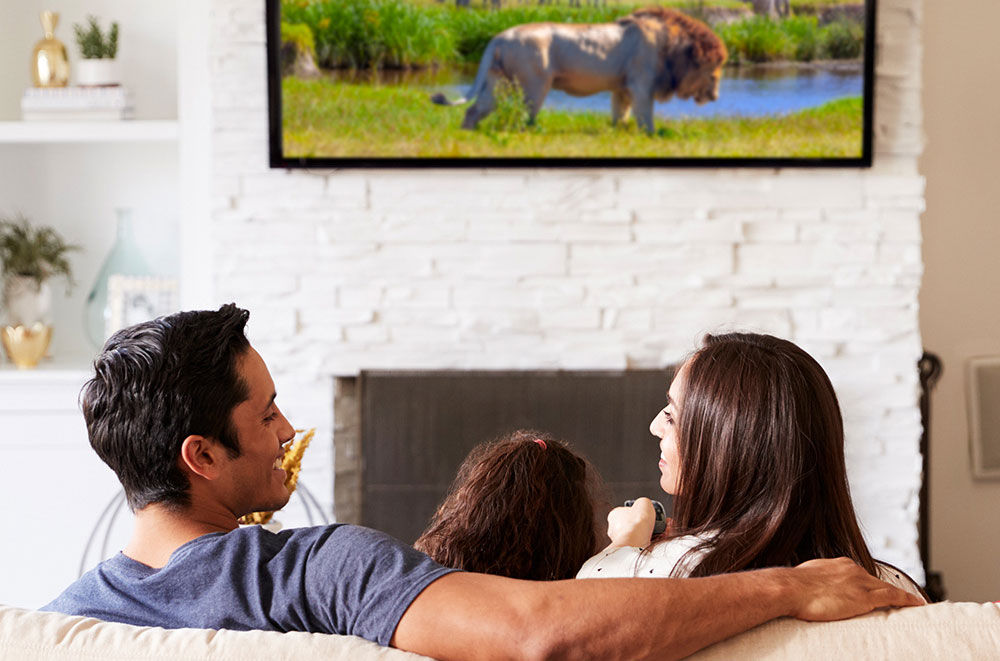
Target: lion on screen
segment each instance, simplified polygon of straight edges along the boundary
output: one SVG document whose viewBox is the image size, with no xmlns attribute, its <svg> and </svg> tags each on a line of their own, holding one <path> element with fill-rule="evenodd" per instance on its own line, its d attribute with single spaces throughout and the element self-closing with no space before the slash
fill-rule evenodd
<svg viewBox="0 0 1000 661">
<path fill-rule="evenodd" d="M 494 90 L 500 79 L 516 81 L 523 92 L 530 120 L 534 120 L 551 88 L 576 96 L 587 96 L 604 91 L 612 92 L 612 124 L 627 120 L 631 109 L 639 126 L 648 133 L 653 133 L 653 102 L 667 100 L 674 95 L 683 99 L 692 98 L 700 104 L 717 99 L 722 67 L 729 55 L 722 40 L 704 23 L 671 9 L 652 7 L 635 11 L 613 23 L 585 24 L 531 23 L 512 27 L 493 37 L 486 47 L 473 85 L 465 98 L 450 102 L 441 94 L 433 95 L 432 102 L 443 105 L 457 105 L 474 101 L 465 114 L 462 127 L 471 130 L 495 108 Z"/>
</svg>

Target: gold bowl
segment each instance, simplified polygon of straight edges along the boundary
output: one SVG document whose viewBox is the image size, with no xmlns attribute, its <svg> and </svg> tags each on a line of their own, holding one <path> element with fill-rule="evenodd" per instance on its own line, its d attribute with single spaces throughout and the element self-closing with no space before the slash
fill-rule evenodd
<svg viewBox="0 0 1000 661">
<path fill-rule="evenodd" d="M 0 338 L 8 356 L 19 369 L 30 369 L 36 367 L 47 351 L 51 340 L 53 327 L 37 322 L 29 327 L 21 325 L 15 326 L 6 326 L 0 329 Z"/>
</svg>

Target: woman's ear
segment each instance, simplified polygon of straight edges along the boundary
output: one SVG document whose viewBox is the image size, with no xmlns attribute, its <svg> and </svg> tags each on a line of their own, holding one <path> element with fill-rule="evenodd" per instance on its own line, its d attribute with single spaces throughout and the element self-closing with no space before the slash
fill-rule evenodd
<svg viewBox="0 0 1000 661">
<path fill-rule="evenodd" d="M 220 445 L 210 438 L 198 435 L 190 435 L 183 440 L 180 452 L 179 462 L 181 467 L 205 479 L 212 480 L 216 479 L 221 472 L 220 453 L 226 451 Z"/>
</svg>

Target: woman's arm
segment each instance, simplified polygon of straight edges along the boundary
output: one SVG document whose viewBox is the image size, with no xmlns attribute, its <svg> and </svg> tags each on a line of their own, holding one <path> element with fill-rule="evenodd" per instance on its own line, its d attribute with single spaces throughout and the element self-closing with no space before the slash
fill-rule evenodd
<svg viewBox="0 0 1000 661">
<path fill-rule="evenodd" d="M 877 577 L 894 586 L 916 595 L 923 599 L 925 603 L 930 603 L 930 599 L 926 591 L 907 574 L 902 570 L 889 563 L 877 560 L 874 561 L 878 572 Z"/>
<path fill-rule="evenodd" d="M 415 599 L 398 624 L 391 645 L 443 660 L 521 658 L 677 659 L 774 618 L 788 616 L 809 620 L 843 619 L 881 607 L 917 605 L 920 599 L 875 579 L 851 561 L 843 558 L 835 560 L 814 560 L 794 568 L 769 569 L 695 579 L 623 579 L 532 582 L 472 573 L 449 574 L 435 581 Z"/>
</svg>

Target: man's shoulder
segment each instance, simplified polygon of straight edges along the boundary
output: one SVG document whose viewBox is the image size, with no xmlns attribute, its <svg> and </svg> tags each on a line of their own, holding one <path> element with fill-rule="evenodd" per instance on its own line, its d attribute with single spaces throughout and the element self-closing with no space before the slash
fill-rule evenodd
<svg viewBox="0 0 1000 661">
<path fill-rule="evenodd" d="M 341 546 L 351 546 L 355 544 L 367 544 L 380 543 L 403 544 L 383 532 L 357 525 L 342 523 L 335 523 L 318 526 L 295 528 L 272 532 L 259 525 L 245 526 L 207 540 L 206 547 L 221 545 L 225 546 L 242 547 L 294 548 L 336 545 Z M 197 546 L 198 540 L 194 540 L 193 545 Z"/>
<path fill-rule="evenodd" d="M 101 618 L 102 614 L 94 609 L 94 604 L 99 603 L 109 583 L 113 581 L 113 577 L 128 575 L 130 569 L 129 564 L 137 564 L 119 552 L 113 556 L 101 562 L 93 568 L 83 574 L 67 587 L 61 594 L 46 605 L 42 606 L 39 610 L 75 615 L 83 615 Z"/>
<path fill-rule="evenodd" d="M 425 555 L 384 532 L 352 524 L 330 524 L 271 532 L 259 526 L 247 526 L 223 534 L 209 535 L 192 541 L 175 551 L 168 566 L 187 567 L 193 565 L 204 571 L 206 567 L 227 564 L 229 559 L 238 558 L 243 567 L 256 566 L 264 573 L 283 572 L 295 565 L 303 571 L 320 570 L 324 572 L 352 567 L 356 570 L 376 565 L 385 570 L 389 564 L 407 567 L 429 561 Z"/>
<path fill-rule="evenodd" d="M 399 619 L 419 593 L 431 582 L 453 570 L 442 567 L 427 556 L 382 532 L 345 524 L 270 532 L 257 526 L 201 536 L 177 549 L 163 568 L 150 568 L 120 554 L 103 563 L 76 582 L 44 609 L 143 626 L 316 631 L 351 634 L 388 644 Z"/>
<path fill-rule="evenodd" d="M 226 552 L 245 552 L 257 549 L 276 550 L 287 547 L 306 546 L 325 542 L 332 538 L 342 539 L 350 536 L 350 529 L 358 527 L 348 524 L 335 523 L 319 526 L 287 529 L 273 532 L 259 525 L 249 525 L 240 527 L 225 533 L 210 533 L 194 539 L 175 550 L 171 556 L 171 563 L 193 556 Z"/>
<path fill-rule="evenodd" d="M 82 615 L 132 624 L 172 627 L 197 626 L 232 628 L 282 628 L 254 618 L 262 601 L 269 601 L 269 587 L 281 583 L 280 592 L 292 595 L 302 594 L 302 587 L 294 582 L 308 570 L 312 573 L 331 566 L 332 550 L 339 548 L 346 552 L 355 545 L 340 542 L 342 524 L 290 530 L 273 533 L 254 525 L 223 533 L 210 533 L 193 539 L 174 550 L 167 564 L 159 568 L 150 567 L 119 553 L 100 563 L 75 581 L 43 609 L 73 615 Z M 237 614 L 215 622 L 204 615 L 216 609 Z M 170 607 L 176 601 L 188 604 L 191 612 L 186 614 Z M 326 543 L 336 538 L 338 543 Z"/>
</svg>

